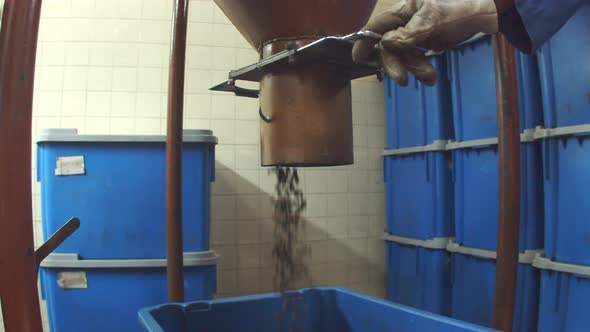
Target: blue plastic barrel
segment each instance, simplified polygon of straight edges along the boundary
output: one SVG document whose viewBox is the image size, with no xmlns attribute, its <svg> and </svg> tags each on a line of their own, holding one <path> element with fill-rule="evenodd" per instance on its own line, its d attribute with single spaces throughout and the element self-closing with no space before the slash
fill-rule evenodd
<svg viewBox="0 0 590 332">
<path fill-rule="evenodd" d="M 546 139 L 543 143 L 543 153 L 545 197 L 545 255 L 549 258 L 562 262 L 585 265 L 590 265 L 590 205 L 588 200 L 589 196 L 590 180 L 590 134 L 584 134 L 580 136 L 575 135 Z"/>
<path fill-rule="evenodd" d="M 440 237 L 447 237 L 452 235 L 453 207 L 453 200 L 450 156 L 449 152 L 427 152 L 404 155 L 390 156 L 384 157 L 384 169 L 386 189 L 387 232 L 400 236 L 421 239 L 430 239 Z"/>
<path fill-rule="evenodd" d="M 266 332 L 286 332 L 290 331 L 307 332 L 329 331 L 348 332 L 388 331 L 403 332 L 430 331 L 436 332 L 493 331 L 490 329 L 462 322 L 342 289 L 332 288 L 320 288 L 295 291 L 282 294 L 268 294 L 183 304 L 165 304 L 140 311 L 139 318 L 147 332 L 169 332 L 192 331 L 223 332 L 247 331 Z"/>
<path fill-rule="evenodd" d="M 456 141 L 465 141 L 493 137 L 497 137 L 497 118 L 496 85 L 492 42 L 491 37 L 487 36 L 449 51 L 452 97 L 455 137 Z M 526 56 L 518 52 L 517 56 L 519 99 L 520 123 L 521 129 L 534 128 L 542 123 L 541 98 L 536 56 Z"/>
<path fill-rule="evenodd" d="M 453 138 L 450 88 L 447 73 L 447 61 L 445 55 L 429 57 L 431 64 L 435 67 L 437 74 L 437 84 L 433 87 L 429 87 L 421 83 L 410 73 L 409 78 L 409 83 L 407 87 L 401 87 L 389 78 L 385 78 L 385 92 L 387 139 L 387 149 L 393 149 L 426 145 L 438 140 L 445 140 Z"/>
<path fill-rule="evenodd" d="M 485 326 L 491 326 L 492 321 L 495 286 L 495 274 L 496 264 L 494 258 L 486 258 L 457 253 L 452 253 L 452 317 Z M 539 272 L 528 263 L 519 265 L 518 271 L 514 321 L 512 332 L 536 332 L 539 289 Z"/>
<path fill-rule="evenodd" d="M 586 5 L 579 10 L 558 33 L 553 36 L 538 52 L 542 86 L 543 106 L 545 121 L 545 127 L 555 127 L 570 126 L 590 123 L 590 64 L 588 60 L 590 56 L 590 5 Z"/>
<path fill-rule="evenodd" d="M 587 304 L 590 297 L 590 266 L 578 266 L 550 261 L 550 260 L 538 257 L 534 263 L 535 267 L 540 268 L 541 278 L 541 288 L 539 311 L 539 327 L 538 332 L 559 332 L 563 331 L 572 332 L 584 332 L 589 330 L 590 324 L 590 317 Z"/>
<path fill-rule="evenodd" d="M 148 306 L 152 306 L 167 301 L 167 276 L 165 259 L 151 260 L 81 260 L 74 256 L 61 254 L 50 256 L 43 264 L 40 276 L 43 297 L 47 302 L 48 318 L 51 331 L 66 332 L 142 331 L 141 326 L 136 320 L 137 311 Z M 211 300 L 216 290 L 216 255 L 211 252 L 185 254 L 184 278 L 185 297 L 188 301 Z"/>
<path fill-rule="evenodd" d="M 81 227 L 54 252 L 59 253 L 77 254 L 86 259 L 144 259 L 165 258 L 165 136 L 111 136 L 77 135 L 75 130 L 47 130 L 38 139 L 38 179 L 41 184 L 42 215 L 44 238 L 48 238 L 73 216 L 81 220 Z M 217 140 L 209 130 L 185 131 L 183 150 L 183 212 L 184 248 L 186 252 L 209 251 L 210 225 L 210 201 L 211 183 L 214 179 L 215 145 Z"/>
<path fill-rule="evenodd" d="M 390 240 L 386 241 L 386 276 L 387 298 L 391 301 L 438 314 L 450 316 L 451 312 L 450 256 L 444 248 L 446 242 L 439 248 L 435 245 L 430 245 L 431 248 L 421 247 L 418 240 L 413 246 L 411 239 L 400 239 L 398 243 Z M 428 242 L 422 244 L 428 246 Z"/>
<path fill-rule="evenodd" d="M 497 145 L 486 145 L 455 150 L 453 154 L 455 197 L 455 223 L 456 241 L 465 246 L 496 251 L 497 244 L 498 200 L 498 164 Z M 542 167 L 541 147 L 539 143 L 522 143 L 521 148 L 521 194 L 519 245 L 520 251 L 543 248 L 543 204 Z"/>
</svg>

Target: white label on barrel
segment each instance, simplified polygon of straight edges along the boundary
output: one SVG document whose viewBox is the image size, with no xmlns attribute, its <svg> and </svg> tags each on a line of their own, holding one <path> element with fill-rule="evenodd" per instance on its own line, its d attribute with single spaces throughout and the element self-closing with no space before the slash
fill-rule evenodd
<svg viewBox="0 0 590 332">
<path fill-rule="evenodd" d="M 59 272 L 58 275 L 57 283 L 60 288 L 67 289 L 84 289 L 88 288 L 87 280 L 85 272 Z"/>
<path fill-rule="evenodd" d="M 84 156 L 69 156 L 67 157 L 57 157 L 56 164 L 55 175 L 58 176 L 81 175 L 85 175 L 85 171 Z"/>
</svg>

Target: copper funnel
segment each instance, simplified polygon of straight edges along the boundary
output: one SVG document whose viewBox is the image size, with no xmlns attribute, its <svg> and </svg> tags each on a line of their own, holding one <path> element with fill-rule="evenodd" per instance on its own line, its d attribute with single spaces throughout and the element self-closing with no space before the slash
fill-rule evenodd
<svg viewBox="0 0 590 332">
<path fill-rule="evenodd" d="M 353 164 L 352 113 L 350 74 L 340 67 L 324 63 L 306 63 L 292 65 L 267 74 L 260 80 L 261 128 L 261 157 L 263 166 L 283 165 L 298 166 L 329 166 Z M 326 36 L 342 36 L 360 30 L 372 13 L 377 0 L 275 0 L 271 1 L 255 0 L 214 0 L 251 45 L 259 51 L 263 59 L 288 49 L 305 45 Z"/>
</svg>

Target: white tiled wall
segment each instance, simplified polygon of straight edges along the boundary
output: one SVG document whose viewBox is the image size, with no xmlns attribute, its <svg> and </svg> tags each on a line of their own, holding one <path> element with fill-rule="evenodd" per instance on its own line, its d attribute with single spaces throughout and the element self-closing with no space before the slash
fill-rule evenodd
<svg viewBox="0 0 590 332">
<path fill-rule="evenodd" d="M 165 130 L 166 99 L 172 0 L 44 0 L 39 38 L 34 105 L 34 135 L 44 128 L 78 128 L 82 134 L 163 134 Z M 257 100 L 210 92 L 208 88 L 226 79 L 228 70 L 257 61 L 257 55 L 211 0 L 191 0 L 187 58 L 185 128 L 213 129 L 221 142 L 217 149 L 217 181 L 214 186 L 212 201 L 212 246 L 221 256 L 219 267 L 219 296 L 226 296 L 271 291 L 272 273 L 269 248 L 272 240 L 271 206 L 269 200 L 275 180 L 265 169 L 259 167 L 259 144 Z M 302 170 L 302 183 L 308 199 L 307 226 L 304 239 L 312 249 L 310 261 L 311 281 L 303 285 L 330 285 L 343 286 L 379 296 L 384 296 L 384 250 L 380 238 L 385 222 L 385 206 L 380 153 L 385 139 L 383 93 L 382 85 L 372 78 L 353 82 L 353 103 L 355 166 Z M 41 238 L 39 185 L 33 187 L 36 238 L 38 245 Z M 381 0 L 377 12 L 387 4 Z"/>
</svg>

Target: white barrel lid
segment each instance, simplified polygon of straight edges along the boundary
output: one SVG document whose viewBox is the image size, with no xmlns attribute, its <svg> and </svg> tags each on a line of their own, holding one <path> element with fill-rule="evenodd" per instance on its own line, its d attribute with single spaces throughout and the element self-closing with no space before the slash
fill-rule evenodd
<svg viewBox="0 0 590 332">
<path fill-rule="evenodd" d="M 43 129 L 37 140 L 37 143 L 64 142 L 81 142 L 94 143 L 105 142 L 116 143 L 139 142 L 166 142 L 166 136 L 162 135 L 79 135 L 77 129 Z M 187 130 L 183 130 L 183 142 L 188 143 L 207 143 L 218 144 L 218 139 L 213 134 L 212 130 L 205 130 L 189 129 Z"/>
</svg>

